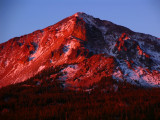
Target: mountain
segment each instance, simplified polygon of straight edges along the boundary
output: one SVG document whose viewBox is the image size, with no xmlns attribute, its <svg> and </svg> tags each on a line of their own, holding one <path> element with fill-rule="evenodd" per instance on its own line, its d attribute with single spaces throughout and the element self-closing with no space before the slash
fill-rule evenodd
<svg viewBox="0 0 160 120">
<path fill-rule="evenodd" d="M 127 28 L 108 21 L 98 19 L 84 13 L 77 13 L 61 21 L 56 24 L 23 36 L 14 38 L 4 43 L 0 44 L 0 116 L 1 120 L 10 120 L 14 119 L 19 120 L 37 120 L 41 119 L 54 120 L 76 120 L 74 119 L 85 120 L 91 119 L 124 120 L 147 119 L 156 120 L 160 120 L 160 83 L 160 39 L 153 36 L 134 32 Z"/>
<path fill-rule="evenodd" d="M 149 87 L 160 87 L 160 40 L 153 36 L 141 33 L 137 33 L 127 28 L 113 23 L 105 20 L 101 20 L 93 17 L 84 13 L 78 13 L 66 18 L 59 22 L 54 25 L 48 27 L 41 30 L 38 30 L 30 34 L 19 37 L 14 38 L 4 43 L 0 44 L 0 87 L 8 86 L 9 85 L 23 82 L 39 74 L 43 71 L 51 68 L 59 70 L 46 77 L 55 80 L 56 79 L 63 82 L 65 87 L 76 88 L 88 88 L 93 85 L 99 82 L 102 78 L 106 77 L 110 77 L 115 80 L 119 81 L 123 81 L 140 86 Z"/>
</svg>

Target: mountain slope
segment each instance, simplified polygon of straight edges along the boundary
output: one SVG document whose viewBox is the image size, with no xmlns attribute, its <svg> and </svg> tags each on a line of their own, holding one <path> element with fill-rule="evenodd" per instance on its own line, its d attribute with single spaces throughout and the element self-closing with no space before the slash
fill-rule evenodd
<svg viewBox="0 0 160 120">
<path fill-rule="evenodd" d="M 36 31 L 30 34 L 19 37 L 14 38 L 10 40 L 5 43 L 0 44 L 0 87 L 6 86 L 12 84 L 22 82 L 35 75 L 41 71 L 45 69 L 52 67 L 50 66 L 56 67 L 62 65 L 66 67 L 59 71 L 60 76 L 58 78 L 59 80 L 64 81 L 67 86 L 78 87 L 88 87 L 93 84 L 101 80 L 102 77 L 106 76 L 110 76 L 117 80 L 121 80 L 131 82 L 129 83 L 145 86 L 160 86 L 160 43 L 159 39 L 150 35 L 139 33 L 134 32 L 125 27 L 114 24 L 108 21 L 101 20 L 93 17 L 84 13 L 77 13 L 61 21 L 54 25 L 48 27 L 44 29 Z M 51 77 L 55 75 L 49 76 Z"/>
</svg>

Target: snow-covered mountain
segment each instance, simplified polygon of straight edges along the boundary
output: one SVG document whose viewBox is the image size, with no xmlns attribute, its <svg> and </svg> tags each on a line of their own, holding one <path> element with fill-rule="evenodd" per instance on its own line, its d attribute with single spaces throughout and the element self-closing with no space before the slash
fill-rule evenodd
<svg viewBox="0 0 160 120">
<path fill-rule="evenodd" d="M 14 38 L 4 43 L 0 44 L 0 87 L 6 86 L 12 84 L 22 82 L 48 68 L 52 66 L 55 68 L 59 66 L 63 66 L 63 68 L 56 74 L 51 75 L 50 78 L 57 79 L 64 81 L 66 86 L 77 87 L 82 87 L 86 88 L 100 81 L 102 77 L 112 77 L 117 80 L 126 81 L 136 85 L 159 87 L 160 85 L 160 39 L 153 36 L 141 33 L 136 33 L 125 27 L 117 25 L 111 22 L 105 20 L 101 20 L 93 17 L 84 13 L 79 12 L 59 22 L 54 25 L 48 27 L 41 30 L 38 30 L 30 34 L 19 37 Z"/>
</svg>

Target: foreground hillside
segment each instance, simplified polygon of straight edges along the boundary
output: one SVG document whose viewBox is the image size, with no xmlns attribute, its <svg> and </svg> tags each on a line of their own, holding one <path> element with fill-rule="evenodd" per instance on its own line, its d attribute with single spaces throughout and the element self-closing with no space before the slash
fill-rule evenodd
<svg viewBox="0 0 160 120">
<path fill-rule="evenodd" d="M 129 84 L 124 82 L 117 82 L 110 77 L 104 77 L 96 84 L 92 86 L 88 89 L 83 90 L 83 89 L 76 91 L 71 88 L 66 88 L 63 83 L 63 82 L 56 79 L 53 80 L 48 77 L 52 73 L 56 71 L 51 68 L 50 69 L 43 71 L 39 74 L 22 83 L 17 84 L 5 87 L 0 90 L 0 116 L 1 120 L 37 120 L 41 119 L 50 120 L 69 119 L 73 120 L 77 119 L 82 120 L 91 119 L 89 120 L 97 119 L 124 120 L 147 119 L 149 120 L 160 119 L 160 88 L 142 88 L 135 86 Z"/>
</svg>

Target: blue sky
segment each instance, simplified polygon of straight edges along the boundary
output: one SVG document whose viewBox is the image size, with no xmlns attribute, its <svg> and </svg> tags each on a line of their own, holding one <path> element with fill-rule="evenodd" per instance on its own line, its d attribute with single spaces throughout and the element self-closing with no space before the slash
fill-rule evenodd
<svg viewBox="0 0 160 120">
<path fill-rule="evenodd" d="M 134 31 L 153 35 L 160 38 L 160 0 L 0 0 L 0 43 L 4 42 L 14 37 L 17 37 L 22 35 L 27 34 L 39 29 L 42 29 L 50 25 L 52 25 L 66 17 L 71 15 L 77 12 L 84 12 L 98 18 L 111 21 L 114 23 L 127 27 Z"/>
</svg>

